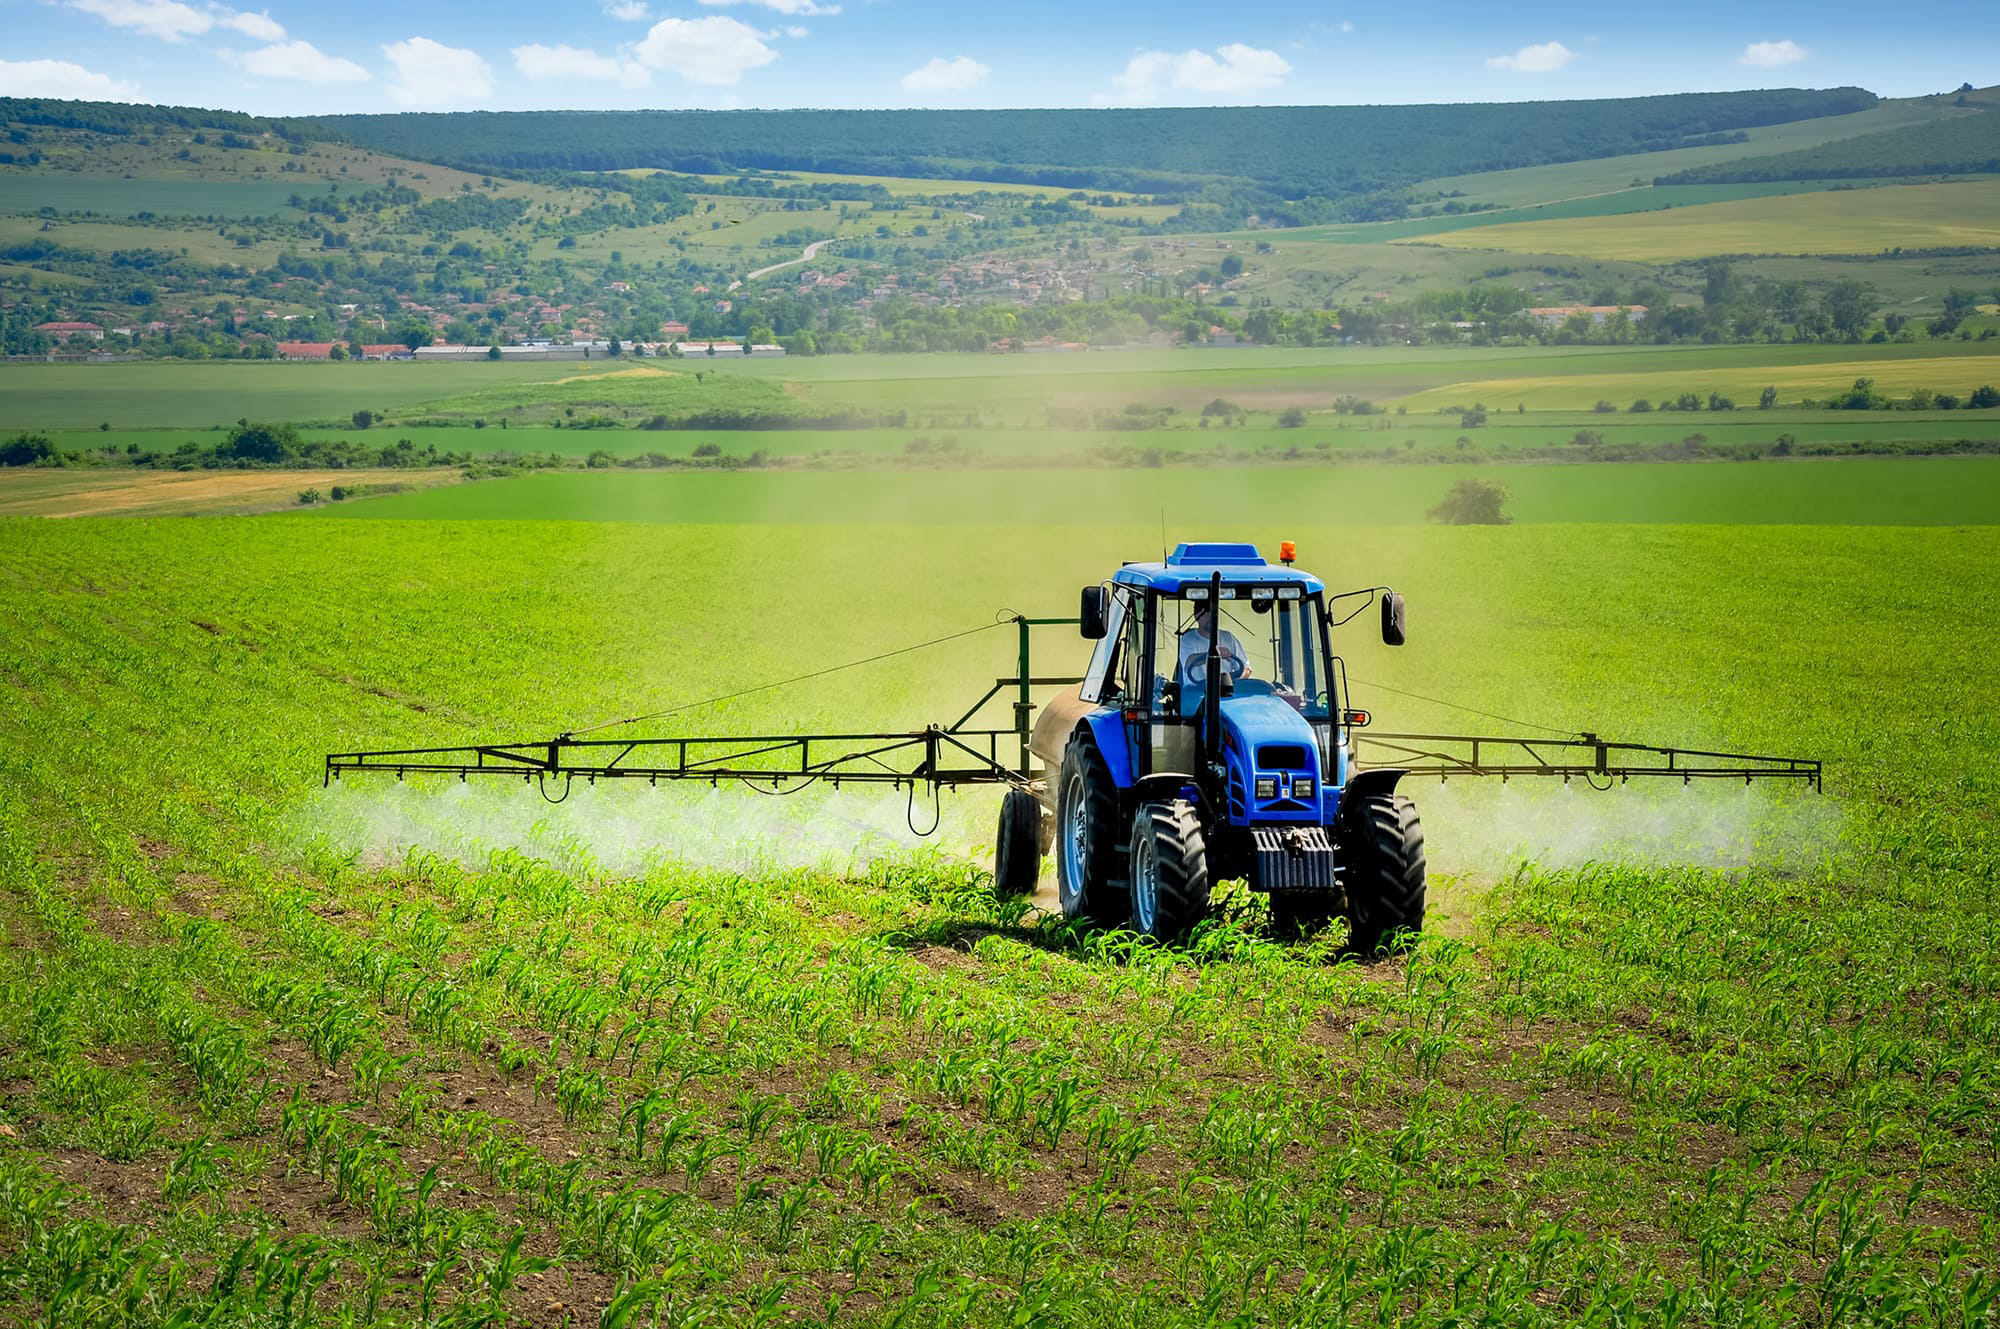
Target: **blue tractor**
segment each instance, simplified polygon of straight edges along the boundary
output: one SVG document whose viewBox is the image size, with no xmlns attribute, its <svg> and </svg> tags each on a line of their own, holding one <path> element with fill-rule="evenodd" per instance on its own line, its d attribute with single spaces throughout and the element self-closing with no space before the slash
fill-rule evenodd
<svg viewBox="0 0 2000 1329">
<path fill-rule="evenodd" d="M 1352 949 L 1370 954 L 1422 929 L 1426 900 L 1425 844 L 1415 805 L 1396 791 L 1403 768 L 1352 769 L 1349 730 L 1367 715 L 1346 708 L 1340 660 L 1330 650 L 1329 630 L 1369 607 L 1336 619 L 1322 580 L 1293 567 L 1290 541 L 1275 567 L 1246 543 L 1183 543 L 1162 562 L 1129 564 L 1081 595 L 1081 633 L 1097 643 L 1081 683 L 1042 708 L 1030 745 L 1055 779 L 1007 793 L 1001 813 L 995 872 L 1002 889 L 1032 888 L 1044 849 L 1053 845 L 1060 902 L 1065 915 L 1166 940 L 1182 936 L 1206 914 L 1213 882 L 1239 879 L 1268 897 L 1278 928 L 1296 936 L 1345 917 Z M 1353 596 L 1380 597 L 1383 640 L 1401 646 L 1405 627 L 1401 596 L 1377 587 Z"/>
</svg>

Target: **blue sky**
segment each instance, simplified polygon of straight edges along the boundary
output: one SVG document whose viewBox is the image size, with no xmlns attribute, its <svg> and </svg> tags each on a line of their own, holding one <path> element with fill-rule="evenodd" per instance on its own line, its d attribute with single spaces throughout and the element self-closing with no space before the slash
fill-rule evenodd
<svg viewBox="0 0 2000 1329">
<path fill-rule="evenodd" d="M 1987 0 L 1941 0 L 1903 13 L 1851 0 L 1748 4 L 1698 0 L 1669 5 L 1342 3 L 1104 3 L 1016 0 L 1003 5 L 914 0 L 442 0 L 402 6 L 277 0 L 0 0 L 0 95 L 64 96 L 199 105 L 271 113 L 443 109 L 1355 104 L 1597 97 L 1757 87 L 1859 85 L 1893 97 L 2000 81 L 2000 29 Z"/>
</svg>

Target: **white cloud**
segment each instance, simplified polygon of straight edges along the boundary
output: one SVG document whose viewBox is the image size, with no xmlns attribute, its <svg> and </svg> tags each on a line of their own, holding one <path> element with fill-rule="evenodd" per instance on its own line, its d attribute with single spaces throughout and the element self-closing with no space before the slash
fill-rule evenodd
<svg viewBox="0 0 2000 1329">
<path fill-rule="evenodd" d="M 644 86 L 649 80 L 648 72 L 633 62 L 566 45 L 551 46 L 532 44 L 512 49 L 516 69 L 527 77 L 540 80 L 561 79 L 597 82 L 616 82 L 629 87 Z"/>
<path fill-rule="evenodd" d="M 178 0 L 63 0 L 69 8 L 94 16 L 110 25 L 173 43 L 223 27 L 263 42 L 280 42 L 286 37 L 285 29 L 265 12 L 239 12 L 214 3 L 199 9 Z"/>
<path fill-rule="evenodd" d="M 434 106 L 480 100 L 493 92 L 493 73 L 485 60 L 473 51 L 449 47 L 424 37 L 418 36 L 381 46 L 396 71 L 396 80 L 389 87 L 390 96 L 405 106 Z"/>
<path fill-rule="evenodd" d="M 1337 25 L 1339 31 L 1344 34 L 1355 32 L 1355 24 L 1351 21 L 1343 20 Z"/>
<path fill-rule="evenodd" d="M 1777 68 L 1805 60 L 1810 52 L 1791 40 L 1787 39 L 1773 42 L 1767 41 L 1749 43 L 1737 61 L 1740 65 L 1759 68 Z"/>
<path fill-rule="evenodd" d="M 1490 68 L 1520 73 L 1545 73 L 1559 71 L 1576 59 L 1578 53 L 1568 48 L 1557 40 L 1544 43 L 1525 46 L 1510 54 L 1489 57 L 1485 63 Z"/>
<path fill-rule="evenodd" d="M 137 85 L 86 69 L 71 62 L 43 59 L 17 62 L 0 60 L 0 96 L 129 102 L 141 100 Z"/>
<path fill-rule="evenodd" d="M 215 21 L 211 15 L 174 0 L 69 0 L 69 8 L 94 16 L 115 27 L 123 28 L 170 42 L 210 31 Z"/>
<path fill-rule="evenodd" d="M 1220 47 L 1213 55 L 1199 49 L 1176 53 L 1145 50 L 1132 57 L 1123 71 L 1113 77 L 1114 92 L 1097 96 L 1099 105 L 1141 105 L 1159 101 L 1173 93 L 1239 99 L 1276 86 L 1291 72 L 1291 66 L 1274 51 L 1233 43 Z"/>
<path fill-rule="evenodd" d="M 698 19 L 669 18 L 656 23 L 632 51 L 642 66 L 672 73 L 694 83 L 715 86 L 735 85 L 745 73 L 777 59 L 777 52 L 764 43 L 765 34 L 732 18 L 718 16 Z"/>
<path fill-rule="evenodd" d="M 991 71 L 989 67 L 964 55 L 949 60 L 938 57 L 905 74 L 900 81 L 904 89 L 917 94 L 950 94 L 968 91 L 986 80 Z"/>
<path fill-rule="evenodd" d="M 286 30 L 265 12 L 254 13 L 229 11 L 217 9 L 214 13 L 217 24 L 234 30 L 255 40 L 270 43 L 282 42 L 286 36 Z"/>
<path fill-rule="evenodd" d="M 320 85 L 352 84 L 367 81 L 372 77 L 363 67 L 349 60 L 322 52 L 309 42 L 296 40 L 288 43 L 279 43 L 246 52 L 224 51 L 222 56 L 257 77 L 289 80 Z"/>
<path fill-rule="evenodd" d="M 715 7 L 731 6 L 743 3 L 756 4 L 781 14 L 800 16 L 830 16 L 840 14 L 840 5 L 822 5 L 813 0 L 699 0 L 704 5 Z"/>
<path fill-rule="evenodd" d="M 610 0 L 604 6 L 604 11 L 607 16 L 618 21 L 633 22 L 641 22 L 650 17 L 650 9 L 644 0 Z"/>
<path fill-rule="evenodd" d="M 809 34 L 809 29 L 804 25 L 794 24 L 785 26 L 785 35 L 793 39 L 805 39 Z"/>
</svg>

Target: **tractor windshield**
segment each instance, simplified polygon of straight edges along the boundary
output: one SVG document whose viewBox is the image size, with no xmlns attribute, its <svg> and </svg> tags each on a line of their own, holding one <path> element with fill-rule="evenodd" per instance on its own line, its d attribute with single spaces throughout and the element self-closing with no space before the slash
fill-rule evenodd
<svg viewBox="0 0 2000 1329">
<path fill-rule="evenodd" d="M 1219 672 L 1233 696 L 1272 695 L 1288 702 L 1310 718 L 1324 718 L 1331 713 L 1332 698 L 1318 597 L 1282 600 L 1273 595 L 1257 597 L 1251 588 L 1237 588 L 1239 596 L 1221 600 L 1219 619 L 1211 614 L 1206 600 L 1161 596 L 1153 615 L 1154 711 L 1186 718 L 1197 714 L 1206 685 L 1210 628 L 1219 627 Z"/>
</svg>

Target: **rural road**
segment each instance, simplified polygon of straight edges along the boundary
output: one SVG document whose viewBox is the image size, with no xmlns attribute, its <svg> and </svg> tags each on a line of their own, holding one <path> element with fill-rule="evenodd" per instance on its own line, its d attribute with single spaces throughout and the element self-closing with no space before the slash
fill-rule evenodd
<svg viewBox="0 0 2000 1329">
<path fill-rule="evenodd" d="M 748 273 L 745 280 L 754 281 L 776 271 L 808 262 L 815 258 L 823 246 L 831 242 L 830 238 L 810 243 L 804 247 L 801 257 L 761 268 Z"/>
</svg>

